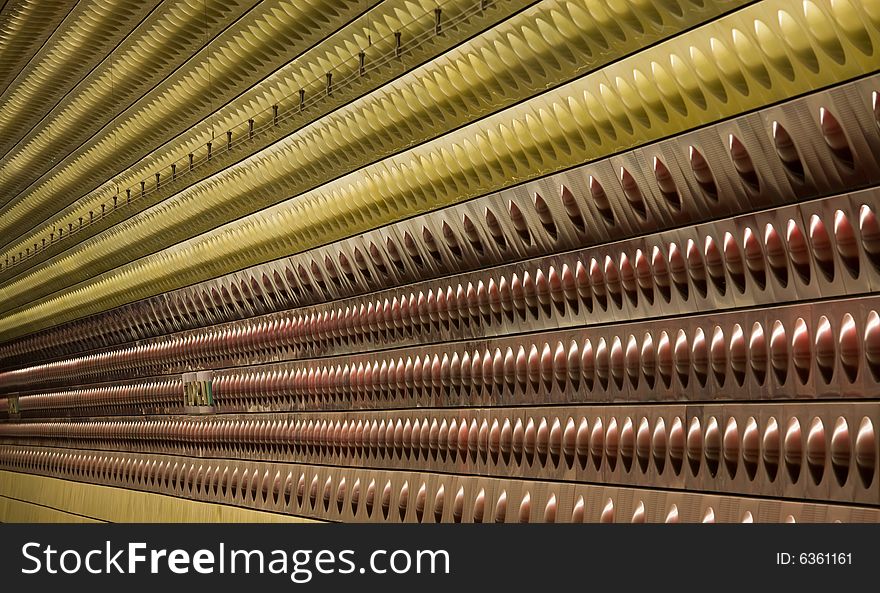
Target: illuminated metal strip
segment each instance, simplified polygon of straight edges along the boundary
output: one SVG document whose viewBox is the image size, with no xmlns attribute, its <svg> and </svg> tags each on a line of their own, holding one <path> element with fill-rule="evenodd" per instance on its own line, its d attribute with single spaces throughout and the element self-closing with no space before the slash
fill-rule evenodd
<svg viewBox="0 0 880 593">
<path fill-rule="evenodd" d="M 479 339 L 516 333 L 682 315 L 871 293 L 880 285 L 880 253 L 873 254 L 863 247 L 871 243 L 849 222 L 855 208 L 864 223 L 860 228 L 880 230 L 876 214 L 868 204 L 880 204 L 880 191 L 872 190 L 644 237 L 449 278 L 311 307 L 149 340 L 40 365 L 27 366 L 0 375 L 0 386 L 10 377 L 17 377 L 14 387 L 51 379 L 67 383 L 85 377 L 109 379 L 257 364 L 319 356 L 335 356 L 404 346 Z"/>
<path fill-rule="evenodd" d="M 154 204 L 250 155 L 384 82 L 407 71 L 410 64 L 427 60 L 502 19 L 533 0 L 490 4 L 485 11 L 471 0 L 444 3 L 445 25 L 441 33 L 426 37 L 425 31 L 435 32 L 434 20 L 416 19 L 400 29 L 409 41 L 401 44 L 406 58 L 390 59 L 396 50 L 377 40 L 364 53 L 364 71 L 360 73 L 360 57 L 353 53 L 343 62 L 341 57 L 363 33 L 363 21 L 350 25 L 298 59 L 285 66 L 211 116 L 212 125 L 187 132 L 151 154 L 122 176 L 109 182 L 33 229 L 17 244 L 4 250 L 11 257 L 19 254 L 19 259 L 6 266 L 0 260 L 0 278 L 6 279 Z M 316 89 L 313 73 L 319 66 L 340 62 L 333 71 L 333 91 L 327 96 L 326 73 L 320 76 L 321 87 Z M 300 108 L 298 87 L 306 90 L 306 109 Z M 394 2 L 386 2 L 373 12 L 391 11 Z M 212 142 L 212 160 L 208 161 L 206 145 Z M 155 176 L 161 175 L 161 186 L 157 189 Z M 58 229 L 73 229 L 62 237 Z M 219 130 L 218 139 L 212 139 L 212 130 Z M 192 173 L 187 154 L 193 154 Z M 139 183 L 148 180 L 142 193 Z M 377 17 L 370 13 L 374 23 Z"/>
<path fill-rule="evenodd" d="M 516 75 L 531 82 L 521 85 L 511 84 L 503 77 L 509 73 L 512 52 L 534 39 L 542 24 L 560 15 L 555 2 L 528 11 L 464 47 L 394 82 L 375 96 L 364 98 L 270 147 L 267 156 L 256 155 L 255 159 L 270 160 L 283 150 L 290 154 L 290 181 L 283 192 L 264 197 L 252 193 L 247 200 L 231 200 L 224 209 L 208 208 L 187 222 L 186 235 L 166 231 L 160 243 L 137 242 L 141 250 L 126 249 L 125 256 L 131 259 L 168 246 L 174 241 L 190 237 L 287 197 L 314 188 L 324 182 L 407 146 L 429 139 L 461 124 L 596 67 L 617 56 L 613 51 L 602 52 L 602 44 L 585 42 L 581 31 L 571 31 L 572 37 L 557 37 L 557 44 L 539 43 L 532 63 L 541 66 L 529 68 L 526 62 Z M 120 252 L 113 258 L 103 257 L 100 269 L 91 266 L 78 255 L 87 247 L 81 245 L 63 257 L 79 261 L 75 272 L 65 272 L 67 285 L 123 263 Z M 644 17 L 649 35 L 628 39 L 614 48 L 622 54 L 679 29 L 680 23 L 650 28 L 651 21 Z M 473 67 L 473 55 L 491 55 L 494 50 L 497 59 L 481 69 Z M 457 97 L 437 104 L 424 98 L 455 88 Z M 28 292 L 31 300 L 60 287 L 45 277 L 37 283 L 45 287 L 45 293 Z M 694 19 L 718 14 L 719 8 L 713 7 L 710 15 L 694 11 Z M 570 53 L 567 60 L 558 60 L 566 50 Z M 510 55 L 498 49 L 507 45 Z M 26 276 L 13 282 L 28 282 Z M 16 302 L 10 300 L 5 304 L 11 308 Z M 600 61 L 590 58 L 601 54 Z"/>
<path fill-rule="evenodd" d="M 70 448 L 259 461 L 288 460 L 306 464 L 405 471 L 431 471 L 597 484 L 669 488 L 880 506 L 878 478 L 880 403 L 826 404 L 780 403 L 730 403 L 696 407 L 674 404 L 533 407 L 529 408 L 460 409 L 296 414 L 281 417 L 262 414 L 200 419 L 175 417 L 159 420 L 131 419 L 0 424 L 0 443 L 7 445 Z"/>
<path fill-rule="evenodd" d="M 82 194 L 93 189 L 161 143 L 200 121 L 214 110 L 216 101 L 222 103 L 238 94 L 356 15 L 377 4 L 379 0 L 349 0 L 343 3 L 326 0 L 310 0 L 306 3 L 288 0 L 281 6 L 271 3 L 259 4 L 148 94 L 100 135 L 92 138 L 58 165 L 55 173 L 33 185 L 16 197 L 15 203 L 0 221 L 0 232 L 19 233 L 29 228 L 35 216 L 44 219 Z M 101 97 L 83 93 L 67 110 L 70 116 L 59 115 L 32 143 L 33 149 L 26 148 L 15 160 L 25 162 L 48 146 L 56 150 L 60 141 L 57 134 L 76 134 L 83 125 L 81 118 L 97 105 L 110 105 L 110 68 L 99 83 L 108 82 Z M 374 31 L 384 46 L 403 23 L 432 14 L 436 1 L 420 0 L 415 2 L 389 4 L 389 11 L 380 10 L 354 37 L 347 49 L 367 45 L 366 37 Z M 0 170 L 0 183 L 21 168 L 14 160 L 5 167 L 9 175 Z M 330 55 L 323 65 L 330 67 L 338 58 Z M 86 138 L 79 133 L 80 142 Z M 210 130 L 210 121 L 204 124 Z"/>
<path fill-rule="evenodd" d="M 158 523 L 174 521 L 216 523 L 309 522 L 316 521 L 273 512 L 262 512 L 225 504 L 185 501 L 178 497 L 126 489 L 101 486 L 29 474 L 4 471 L 0 474 L 0 517 L 4 522 L 37 523 L 66 523 L 93 520 L 109 522 Z"/>
<path fill-rule="evenodd" d="M 39 49 L 42 44 L 50 37 L 61 22 L 74 9 L 68 0 L 18 0 L 11 2 L 7 2 L 0 13 L 0 53 L 5 57 L 0 63 L 0 88 L 7 88 Z"/>
<path fill-rule="evenodd" d="M 0 155 L 4 155 L 73 88 L 127 36 L 160 2 L 156 0 L 141 2 L 134 0 L 97 1 L 95 2 L 78 2 L 64 21 L 0 96 Z M 41 3 L 40 13 L 44 4 L 51 10 L 51 3 Z M 6 195 L 3 203 L 11 196 Z"/>
<path fill-rule="evenodd" d="M 294 307 L 299 307 L 443 276 L 474 270 L 504 264 L 502 269 L 468 275 L 476 285 L 494 272 L 503 275 L 522 270 L 514 262 L 705 220 L 749 209 L 759 210 L 880 181 L 880 164 L 871 158 L 880 139 L 870 103 L 875 76 L 663 141 L 607 161 L 600 161 L 492 195 L 427 214 L 359 236 L 153 298 L 0 347 L 6 366 L 38 360 L 42 353 L 67 354 L 64 343 L 79 342 L 83 350 L 108 345 L 103 336 L 116 335 L 111 344 Z M 821 276 L 829 271 L 861 268 L 861 289 L 868 289 L 878 250 L 874 238 L 870 193 L 864 193 L 851 210 L 841 201 L 842 218 L 831 211 L 814 211 L 815 205 L 803 205 L 802 235 L 815 245 L 818 270 L 811 271 L 812 284 L 827 292 Z M 834 262 L 833 249 L 818 251 L 820 230 L 832 237 L 847 230 L 864 249 L 864 261 L 857 268 Z M 847 114 L 840 122 L 858 159 L 850 167 L 830 148 L 826 127 L 815 119 L 823 112 Z M 618 167 L 624 167 L 637 183 L 647 217 L 633 216 L 633 207 L 616 180 Z M 727 259 L 729 245 L 722 235 L 731 230 L 740 242 L 742 229 L 724 229 L 720 219 L 709 232 Z M 798 130 L 793 147 L 782 159 L 775 145 L 787 127 Z M 574 271 L 579 253 L 544 260 L 560 273 L 564 262 Z M 786 220 L 776 220 L 782 246 L 797 238 Z M 664 181 L 667 194 L 654 187 L 659 162 L 673 177 Z M 697 182 L 695 164 L 704 163 L 702 153 L 711 160 Z M 705 253 L 713 283 L 718 281 L 717 269 Z M 765 233 L 756 227 L 753 236 L 759 244 L 765 243 Z M 601 189 L 603 200 L 587 203 L 597 188 Z M 822 225 L 816 228 L 808 212 L 815 212 Z M 729 274 L 724 280 L 729 286 L 741 282 Z M 520 216 L 516 225 L 510 215 L 515 205 Z M 799 286 L 794 268 L 785 273 Z M 400 295 L 385 289 L 385 301 Z M 679 246 L 681 258 L 686 255 L 686 239 Z M 706 249 L 701 235 L 697 237 L 699 252 Z M 672 200 L 667 187 L 674 182 L 676 192 Z M 538 196 L 542 196 L 543 213 L 538 215 Z M 642 272 L 637 256 L 630 263 Z M 750 298 L 764 299 L 750 288 Z"/>
<path fill-rule="evenodd" d="M 538 176 L 578 163 L 586 153 L 597 157 L 663 137 L 872 71 L 877 65 L 874 48 L 880 41 L 876 24 L 858 10 L 877 8 L 876 0 L 864 5 L 807 2 L 796 13 L 784 10 L 791 7 L 767 0 L 624 60 L 580 80 L 377 165 L 326 185 L 320 190 L 263 211 L 115 271 L 0 320 L 0 334 L 5 339 L 64 320 L 102 310 L 255 263 L 310 248 L 421 211 L 447 205 L 504 186 L 524 176 Z M 198 192 L 188 192 L 188 204 L 177 204 L 174 223 L 156 212 L 139 216 L 143 231 L 128 223 L 115 227 L 116 236 L 134 243 L 184 227 L 205 208 L 221 210 L 221 203 L 284 187 L 290 180 L 290 166 L 298 162 L 291 150 L 277 150 L 272 158 L 250 159 L 242 167 L 258 163 L 262 176 L 247 176 L 240 166 L 223 175 L 229 188 L 217 182 L 203 185 Z M 735 55 L 726 45 L 711 39 L 725 39 L 739 50 Z M 838 18 L 830 18 L 831 11 L 850 11 Z M 790 49 L 784 45 L 783 38 L 796 45 Z M 116 248 L 102 248 L 104 257 Z M 647 79 L 642 69 L 651 71 L 653 78 Z M 12 297 L 7 285 L 3 299 Z"/>
<path fill-rule="evenodd" d="M 412 347 L 214 370 L 212 390 L 219 413 L 238 413 L 253 410 L 290 411 L 480 407 L 669 402 L 696 403 L 700 402 L 808 400 L 812 401 L 877 400 L 880 393 L 880 317 L 877 296 L 821 302 L 822 307 L 784 306 L 505 336 L 488 339 L 426 344 L 414 351 Z M 54 416 L 67 407 L 73 410 L 104 404 L 123 414 L 161 413 L 155 399 L 139 400 L 145 393 L 166 394 L 158 385 L 172 389 L 180 374 L 158 375 L 119 386 L 119 372 L 95 359 L 93 371 L 65 381 L 56 374 L 31 372 L 23 382 L 13 372 L 4 377 L 4 390 L 25 389 L 16 396 L 25 415 Z M 156 351 L 154 372 L 162 373 L 174 351 Z M 31 391 L 62 384 L 66 390 Z"/>
<path fill-rule="evenodd" d="M 221 459 L 209 460 L 191 457 L 16 446 L 0 447 L 0 469 L 121 487 L 333 521 L 406 523 L 629 522 L 705 523 L 726 522 L 880 522 L 880 510 L 872 506 L 821 504 L 696 492 L 555 482 L 426 472 L 314 466 L 302 464 Z"/>
<path fill-rule="evenodd" d="M 237 19 L 256 0 L 232 0 L 228 2 L 197 0 L 171 0 L 141 23 L 109 56 L 58 103 L 46 117 L 3 155 L 0 179 L 4 192 L 4 209 L 14 204 L 19 191 L 43 174 L 59 158 L 66 154 L 78 137 L 80 142 L 96 125 L 115 115 L 119 109 L 140 97 L 144 92 L 167 76 L 170 71 L 186 61 L 194 51 Z M 52 80 L 52 72 L 42 72 L 52 64 L 47 62 L 39 69 L 40 85 L 46 84 L 45 78 Z M 22 104 L 14 95 L 10 100 Z M 34 91 L 41 92 L 39 84 Z"/>
</svg>

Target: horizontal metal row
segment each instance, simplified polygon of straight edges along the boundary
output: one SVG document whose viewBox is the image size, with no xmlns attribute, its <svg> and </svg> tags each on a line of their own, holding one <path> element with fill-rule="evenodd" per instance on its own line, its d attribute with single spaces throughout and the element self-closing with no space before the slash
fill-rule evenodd
<svg viewBox="0 0 880 593">
<path fill-rule="evenodd" d="M 417 353 L 406 349 L 273 364 L 214 372 L 213 391 L 218 409 L 225 412 L 258 410 L 365 409 L 375 408 L 532 405 L 554 403 L 807 399 L 877 398 L 880 387 L 880 296 L 826 302 L 813 306 L 794 305 L 503 337 L 496 339 L 422 346 Z M 145 388 L 136 382 L 127 386 L 17 395 L 23 414 L 43 410 L 50 416 L 66 409 L 95 405 L 96 394 L 121 403 Z"/>
<path fill-rule="evenodd" d="M 1 446 L 0 468 L 68 479 L 334 521 L 431 523 L 604 522 L 703 522 L 880 522 L 880 509 L 849 505 L 819 504 L 690 492 L 470 476 L 409 471 L 377 470 L 235 460 L 204 460 L 181 457 L 60 449 Z"/>
<path fill-rule="evenodd" d="M 880 442 L 875 428 L 880 420 L 878 404 L 751 404 L 729 403 L 712 405 L 582 406 L 576 407 L 436 410 L 351 413 L 317 413 L 279 417 L 265 416 L 196 420 L 182 419 L 36 423 L 0 426 L 0 442 L 14 445 L 51 446 L 179 455 L 203 458 L 232 458 L 286 461 L 318 465 L 425 471 L 667 488 L 843 502 L 880 503 L 880 491 L 875 480 Z"/>
</svg>

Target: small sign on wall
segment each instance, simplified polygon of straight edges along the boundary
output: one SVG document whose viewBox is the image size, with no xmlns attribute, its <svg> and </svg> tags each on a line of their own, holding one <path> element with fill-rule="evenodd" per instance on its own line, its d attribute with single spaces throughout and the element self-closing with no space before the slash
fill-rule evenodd
<svg viewBox="0 0 880 593">
<path fill-rule="evenodd" d="M 213 371 L 199 371 L 201 372 L 183 373 L 184 407 L 187 413 L 200 414 L 207 414 L 214 413 L 214 402 L 212 386 L 213 376 Z"/>
</svg>

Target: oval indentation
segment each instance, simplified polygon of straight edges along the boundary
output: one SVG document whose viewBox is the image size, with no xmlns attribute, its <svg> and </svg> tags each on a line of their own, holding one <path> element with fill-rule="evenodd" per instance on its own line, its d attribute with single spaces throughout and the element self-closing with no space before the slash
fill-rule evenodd
<svg viewBox="0 0 880 593">
<path fill-rule="evenodd" d="M 833 332 L 829 321 L 827 317 L 823 316 L 819 320 L 816 330 L 815 343 L 816 361 L 819 372 L 824 382 L 827 384 L 831 382 L 834 373 L 836 353 Z"/>
<path fill-rule="evenodd" d="M 853 278 L 858 278 L 860 273 L 858 242 L 853 228 L 847 215 L 841 210 L 836 210 L 834 217 L 834 234 L 838 253 L 845 268 Z"/>
<path fill-rule="evenodd" d="M 860 363 L 860 355 L 858 339 L 858 333 L 854 318 L 847 312 L 843 318 L 841 323 L 838 343 L 839 357 L 842 369 L 849 382 L 855 382 L 857 376 Z"/>
<path fill-rule="evenodd" d="M 816 417 L 812 420 L 807 437 L 806 450 L 806 455 L 807 465 L 813 482 L 818 485 L 822 479 L 826 462 L 826 451 L 825 430 L 824 425 L 820 418 Z"/>
<path fill-rule="evenodd" d="M 636 181 L 630 172 L 625 168 L 621 167 L 619 173 L 619 179 L 625 196 L 630 205 L 640 218 L 647 219 L 647 212 L 642 193 Z"/>
<path fill-rule="evenodd" d="M 695 416 L 691 421 L 688 429 L 686 441 L 687 453 L 688 460 L 692 475 L 697 476 L 701 465 L 703 452 L 703 435 L 700 420 Z"/>
<path fill-rule="evenodd" d="M 766 281 L 765 258 L 759 242 L 751 228 L 747 227 L 744 232 L 743 237 L 743 244 L 746 266 L 753 280 L 760 290 L 764 290 L 766 286 Z"/>
<path fill-rule="evenodd" d="M 718 469 L 722 456 L 722 435 L 716 418 L 712 415 L 707 421 L 704 436 L 704 455 L 708 470 L 714 478 L 717 474 Z"/>
<path fill-rule="evenodd" d="M 775 120 L 772 125 L 772 135 L 776 152 L 790 178 L 798 182 L 803 182 L 805 177 L 804 167 L 794 143 L 791 137 L 783 125 Z"/>
<path fill-rule="evenodd" d="M 562 185 L 560 191 L 561 202 L 566 213 L 572 223 L 578 232 L 582 233 L 586 233 L 586 225 L 576 199 L 570 190 L 564 185 Z"/>
<path fill-rule="evenodd" d="M 847 139 L 843 128 L 837 119 L 829 110 L 824 107 L 820 107 L 819 114 L 820 127 L 826 143 L 837 160 L 840 163 L 850 170 L 854 169 L 854 156 Z"/>
<path fill-rule="evenodd" d="M 860 233 L 864 250 L 869 260 L 876 270 L 880 271 L 880 223 L 873 209 L 864 203 L 860 208 L 859 213 L 859 219 Z"/>
<path fill-rule="evenodd" d="M 813 256 L 819 269 L 828 281 L 834 281 L 835 271 L 833 251 L 833 246 L 825 225 L 821 218 L 814 214 L 810 219 L 810 225 L 809 229 L 810 239 L 813 249 Z"/>
<path fill-rule="evenodd" d="M 789 220 L 786 231 L 786 235 L 789 251 L 789 256 L 792 266 L 796 273 L 805 284 L 809 284 L 811 280 L 810 263 L 810 256 L 809 249 L 803 234 L 800 228 L 794 220 Z"/>
<path fill-rule="evenodd" d="M 591 175 L 588 182 L 589 187 L 592 199 L 596 207 L 600 214 L 607 223 L 614 225 L 614 216 L 610 201 L 604 189 L 598 179 Z"/>
<path fill-rule="evenodd" d="M 759 429 L 756 421 L 754 417 L 748 417 L 743 433 L 742 442 L 742 456 L 743 464 L 750 481 L 755 479 L 760 458 L 760 451 L 761 447 Z"/>
<path fill-rule="evenodd" d="M 541 224 L 549 237 L 554 241 L 558 239 L 558 233 L 556 225 L 551 212 L 543 197 L 536 192 L 533 196 L 533 203 L 536 213 Z"/>
<path fill-rule="evenodd" d="M 741 179 L 746 187 L 756 192 L 760 190 L 760 184 L 759 177 L 747 149 L 744 145 L 735 135 L 731 134 L 728 139 L 728 148 L 735 168 Z"/>
<path fill-rule="evenodd" d="M 740 454 L 740 445 L 739 428 L 735 418 L 731 417 L 726 424 L 723 437 L 723 455 L 725 466 L 730 477 L 734 478 L 737 472 Z"/>
<path fill-rule="evenodd" d="M 876 433 L 871 419 L 865 416 L 860 423 L 855 445 L 855 459 L 862 485 L 866 488 L 870 488 L 873 481 L 876 465 Z"/>
<path fill-rule="evenodd" d="M 791 483 L 797 483 L 800 473 L 801 467 L 803 460 L 803 441 L 801 425 L 797 418 L 791 418 L 787 427 L 784 439 L 784 457 L 785 467 Z"/>
<path fill-rule="evenodd" d="M 831 438 L 830 449 L 832 469 L 838 485 L 842 486 L 846 483 L 849 473 L 852 453 L 851 438 L 848 424 L 845 418 L 841 416 L 836 419 Z"/>
<path fill-rule="evenodd" d="M 673 209 L 677 211 L 681 210 L 682 204 L 676 185 L 671 173 L 664 163 L 658 157 L 654 157 L 653 162 L 653 172 L 661 194 Z"/>
<path fill-rule="evenodd" d="M 689 146 L 689 159 L 692 171 L 697 182 L 701 189 L 707 197 L 714 201 L 718 201 L 718 189 L 709 164 L 701 152 L 695 146 Z"/>
<path fill-rule="evenodd" d="M 875 381 L 880 381 L 880 316 L 877 312 L 872 310 L 868 313 L 866 323 L 864 338 L 865 359 Z"/>
</svg>

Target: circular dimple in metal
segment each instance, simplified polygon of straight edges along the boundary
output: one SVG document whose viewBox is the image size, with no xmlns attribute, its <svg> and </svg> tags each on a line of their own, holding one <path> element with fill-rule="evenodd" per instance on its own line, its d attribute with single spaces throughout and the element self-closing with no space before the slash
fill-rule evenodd
<svg viewBox="0 0 880 593">
<path fill-rule="evenodd" d="M 817 367 L 823 380 L 826 384 L 830 383 L 834 374 L 836 353 L 834 337 L 830 322 L 827 317 L 823 315 L 819 320 L 816 329 L 816 333 L 814 345 Z"/>
<path fill-rule="evenodd" d="M 820 107 L 819 114 L 820 129 L 827 145 L 836 158 L 839 163 L 843 165 L 846 169 L 853 169 L 855 165 L 853 153 L 845 134 L 843 127 L 831 111 L 824 107 Z"/>
<path fill-rule="evenodd" d="M 650 427 L 647 418 L 643 417 L 639 420 L 639 425 L 636 434 L 636 455 L 638 463 L 642 473 L 646 473 L 649 464 L 651 452 L 651 438 Z"/>
<path fill-rule="evenodd" d="M 725 383 L 727 371 L 727 349 L 725 341 L 724 333 L 721 327 L 716 325 L 713 330 L 712 338 L 709 350 L 713 375 L 718 386 L 723 387 Z"/>
<path fill-rule="evenodd" d="M 702 297 L 707 297 L 707 292 L 706 269 L 699 247 L 692 239 L 688 239 L 685 248 L 685 259 L 687 267 L 688 275 L 697 291 Z"/>
<path fill-rule="evenodd" d="M 610 201 L 603 187 L 596 177 L 590 174 L 588 181 L 588 185 L 591 197 L 595 206 L 607 224 L 614 225 L 614 216 Z"/>
<path fill-rule="evenodd" d="M 845 375 L 849 382 L 855 382 L 857 377 L 861 359 L 860 356 L 858 333 L 856 326 L 855 321 L 851 315 L 848 313 L 844 315 L 840 325 L 838 342 L 839 360 Z"/>
<path fill-rule="evenodd" d="M 668 443 L 668 452 L 670 463 L 676 475 L 680 474 L 686 450 L 686 437 L 682 421 L 680 417 L 676 416 L 673 420 L 669 430 Z"/>
<path fill-rule="evenodd" d="M 705 511 L 702 516 L 701 523 L 715 523 L 716 521 L 715 513 L 714 509 L 710 506 Z"/>
<path fill-rule="evenodd" d="M 659 247 L 654 246 L 652 250 L 651 261 L 651 267 L 653 271 L 653 276 L 658 290 L 665 301 L 669 303 L 671 299 L 670 283 L 671 282 L 665 257 Z"/>
<path fill-rule="evenodd" d="M 841 210 L 836 210 L 834 216 L 834 234 L 837 251 L 845 268 L 853 278 L 858 278 L 860 274 L 859 255 L 859 247 L 855 232 L 846 213 Z"/>
<path fill-rule="evenodd" d="M 689 159 L 692 171 L 696 180 L 704 194 L 713 201 L 718 201 L 718 189 L 713 176 L 710 165 L 701 152 L 695 146 L 689 146 Z"/>
<path fill-rule="evenodd" d="M 765 251 L 767 263 L 769 264 L 771 270 L 783 288 L 788 285 L 788 273 L 786 251 L 785 247 L 781 238 L 775 227 L 770 223 L 765 225 L 764 235 Z"/>
<path fill-rule="evenodd" d="M 733 479 L 736 475 L 739 463 L 740 451 L 740 440 L 738 423 L 734 417 L 730 417 L 725 427 L 723 437 L 723 457 L 728 474 Z"/>
<path fill-rule="evenodd" d="M 717 420 L 714 416 L 710 416 L 707 421 L 705 426 L 703 439 L 704 453 L 704 457 L 710 474 L 715 478 L 718 468 L 722 455 L 722 435 Z"/>
<path fill-rule="evenodd" d="M 873 484 L 876 465 L 876 448 L 877 438 L 872 420 L 865 416 L 860 423 L 855 445 L 855 458 L 860 477 L 863 487 L 868 488 Z"/>
<path fill-rule="evenodd" d="M 649 388 L 653 389 L 655 382 L 657 364 L 653 339 L 650 333 L 646 333 L 643 338 L 641 350 L 639 355 L 640 359 L 640 365 L 642 374 Z"/>
<path fill-rule="evenodd" d="M 620 431 L 619 446 L 619 454 L 624 467 L 627 472 L 630 471 L 635 452 L 635 431 L 631 417 L 627 416 L 624 420 Z"/>
<path fill-rule="evenodd" d="M 803 233 L 798 225 L 795 221 L 790 219 L 787 224 L 786 233 L 790 261 L 794 270 L 800 278 L 805 284 L 809 284 L 811 280 L 810 261 L 810 253 Z"/>
<path fill-rule="evenodd" d="M 781 446 L 778 424 L 775 418 L 770 417 L 766 424 L 762 440 L 762 449 L 764 466 L 769 480 L 774 481 L 776 477 L 780 460 Z"/>
<path fill-rule="evenodd" d="M 706 269 L 711 280 L 716 289 L 722 296 L 726 294 L 727 289 L 723 255 L 717 244 L 712 236 L 706 235 L 704 242 L 704 250 L 703 248 Z"/>
<path fill-rule="evenodd" d="M 874 380 L 880 380 L 880 316 L 877 312 L 872 310 L 868 314 L 866 320 L 863 342 L 864 342 L 865 358 Z"/>
<path fill-rule="evenodd" d="M 862 204 L 859 210 L 859 224 L 862 246 L 869 260 L 876 269 L 880 272 L 880 222 L 877 217 L 875 211 L 868 204 Z"/>
<path fill-rule="evenodd" d="M 686 443 L 688 461 L 691 471 L 694 476 L 698 475 L 703 455 L 703 435 L 700 421 L 698 417 L 693 417 L 689 425 L 687 434 Z"/>
<path fill-rule="evenodd" d="M 761 450 L 760 434 L 756 419 L 751 416 L 747 419 L 743 432 L 742 441 L 742 456 L 743 464 L 750 481 L 755 479 L 760 458 Z"/>
<path fill-rule="evenodd" d="M 556 495 L 555 494 L 551 494 L 546 505 L 545 506 L 543 520 L 544 523 L 555 523 L 557 515 L 557 507 L 558 507 Z"/>
<path fill-rule="evenodd" d="M 701 386 L 705 387 L 708 376 L 709 362 L 709 354 L 704 332 L 702 328 L 697 328 L 694 333 L 693 342 L 691 348 L 691 358 L 694 374 Z"/>
<path fill-rule="evenodd" d="M 736 135 L 730 134 L 728 140 L 728 148 L 735 168 L 745 186 L 751 190 L 756 192 L 760 190 L 760 184 L 759 177 L 752 160 L 745 146 Z"/>
<path fill-rule="evenodd" d="M 453 507 L 452 514 L 454 523 L 461 523 L 463 518 L 465 494 L 463 485 L 462 485 L 456 493 L 453 503 Z"/>
<path fill-rule="evenodd" d="M 554 418 L 549 431 L 549 437 L 546 445 L 547 451 L 553 458 L 557 459 L 561 456 L 562 450 L 562 444 L 563 436 L 561 423 L 559 418 Z M 546 425 L 542 418 L 542 424 Z M 541 440 L 539 437 L 539 444 Z"/>
<path fill-rule="evenodd" d="M 662 196 L 674 210 L 681 211 L 681 200 L 675 182 L 669 170 L 659 157 L 653 157 L 653 168 L 654 176 Z"/>
<path fill-rule="evenodd" d="M 486 496 L 485 489 L 481 488 L 475 498 L 472 515 L 472 519 L 474 523 L 483 523 L 485 516 L 485 512 Z"/>
<path fill-rule="evenodd" d="M 811 421 L 806 443 L 806 458 L 809 471 L 812 478 L 815 484 L 819 484 L 823 476 L 826 460 L 826 436 L 824 424 L 820 418 L 816 417 Z"/>
<path fill-rule="evenodd" d="M 691 362 L 690 352 L 687 335 L 684 331 L 680 329 L 677 334 L 674 349 L 674 358 L 676 375 L 681 385 L 686 388 L 689 382 Z"/>
<path fill-rule="evenodd" d="M 522 499 L 519 509 L 518 518 L 518 522 L 523 524 L 530 522 L 531 514 L 531 496 L 529 492 L 526 492 Z"/>
<path fill-rule="evenodd" d="M 619 180 L 625 197 L 632 208 L 641 219 L 647 219 L 647 212 L 642 193 L 633 175 L 626 169 L 626 168 L 621 167 L 619 171 Z"/>
<path fill-rule="evenodd" d="M 836 419 L 830 442 L 830 452 L 832 468 L 836 480 L 839 486 L 843 486 L 847 481 L 850 468 L 852 453 L 851 436 L 848 423 L 844 417 L 841 416 Z"/>
<path fill-rule="evenodd" d="M 543 456 L 547 455 L 549 451 L 549 437 L 550 429 L 546 418 L 542 417 L 535 432 L 535 450 L 539 456 Z"/>
<path fill-rule="evenodd" d="M 799 421 L 796 417 L 792 417 L 787 426 L 784 439 L 784 457 L 785 465 L 789 478 L 792 483 L 797 483 L 803 459 L 803 443 L 801 426 Z"/>
<path fill-rule="evenodd" d="M 734 236 L 729 232 L 725 232 L 723 243 L 723 254 L 724 262 L 727 272 L 738 291 L 742 294 L 745 290 L 745 271 L 743 258 L 739 247 Z"/>
<path fill-rule="evenodd" d="M 564 210 L 572 223 L 578 232 L 582 233 L 586 233 L 586 226 L 580 209 L 574 196 L 567 186 L 561 184 L 560 191 L 560 197 Z"/>
<path fill-rule="evenodd" d="M 670 276 L 674 285 L 683 299 L 688 300 L 689 296 L 689 292 L 687 264 L 677 243 L 673 242 L 669 244 L 668 253 L 668 267 Z"/>
<path fill-rule="evenodd" d="M 573 523 L 583 523 L 586 517 L 586 507 L 585 502 L 583 496 L 579 496 L 575 503 L 573 507 L 571 521 Z"/>
<path fill-rule="evenodd" d="M 630 521 L 632 523 L 646 523 L 646 513 L 644 504 L 641 500 L 637 504 Z"/>
<path fill-rule="evenodd" d="M 600 515 L 599 522 L 602 523 L 614 523 L 615 517 L 615 507 L 613 499 L 609 498 L 606 501 L 606 502 Z"/>
<path fill-rule="evenodd" d="M 506 519 L 508 502 L 508 497 L 505 489 L 500 495 L 496 503 L 494 518 L 495 523 L 504 523 Z"/>
<path fill-rule="evenodd" d="M 772 122 L 772 135 L 776 152 L 790 177 L 796 181 L 803 182 L 805 175 L 804 168 L 793 141 L 791 137 L 783 125 L 777 121 Z"/>
<path fill-rule="evenodd" d="M 614 472 L 617 463 L 620 440 L 620 432 L 616 417 L 611 417 L 608 422 L 608 426 L 605 433 L 604 442 L 604 446 L 605 456 L 610 470 Z"/>
<path fill-rule="evenodd" d="M 605 452 L 605 432 L 602 418 L 596 417 L 589 437 L 589 452 L 594 466 L 597 470 L 601 467 L 601 463 Z M 585 419 L 582 424 L 587 424 Z"/>
<path fill-rule="evenodd" d="M 445 487 L 442 483 L 439 487 L 434 499 L 434 504 L 433 506 L 435 522 L 440 523 L 443 515 L 445 502 Z M 420 488 L 418 500 L 422 500 L 422 496 L 424 492 L 425 499 L 427 493 L 425 484 L 423 483 Z M 417 504 L 417 515 L 418 513 L 418 502 Z M 421 522 L 421 517 L 419 519 Z"/>
<path fill-rule="evenodd" d="M 803 318 L 798 318 L 795 323 L 791 341 L 791 357 L 796 374 L 802 385 L 806 384 L 809 378 L 813 358 L 809 330 Z"/>
<path fill-rule="evenodd" d="M 667 435 L 665 422 L 662 418 L 658 418 L 655 423 L 653 432 L 651 436 L 651 442 L 650 446 L 654 463 L 658 473 L 662 475 L 665 468 L 666 457 L 667 453 Z"/>
<path fill-rule="evenodd" d="M 566 421 L 565 427 L 562 429 L 561 444 L 561 453 L 567 460 L 570 466 L 570 464 L 576 454 L 580 455 L 580 451 L 578 451 L 579 437 L 579 432 L 576 427 L 574 419 L 569 416 Z M 583 445 L 588 448 L 588 440 L 584 440 Z M 586 438 L 589 439 L 587 434 Z"/>
<path fill-rule="evenodd" d="M 493 420 L 493 421 L 489 430 L 488 437 L 488 451 L 493 457 L 498 455 L 501 451 L 501 428 L 497 418 Z"/>
</svg>

